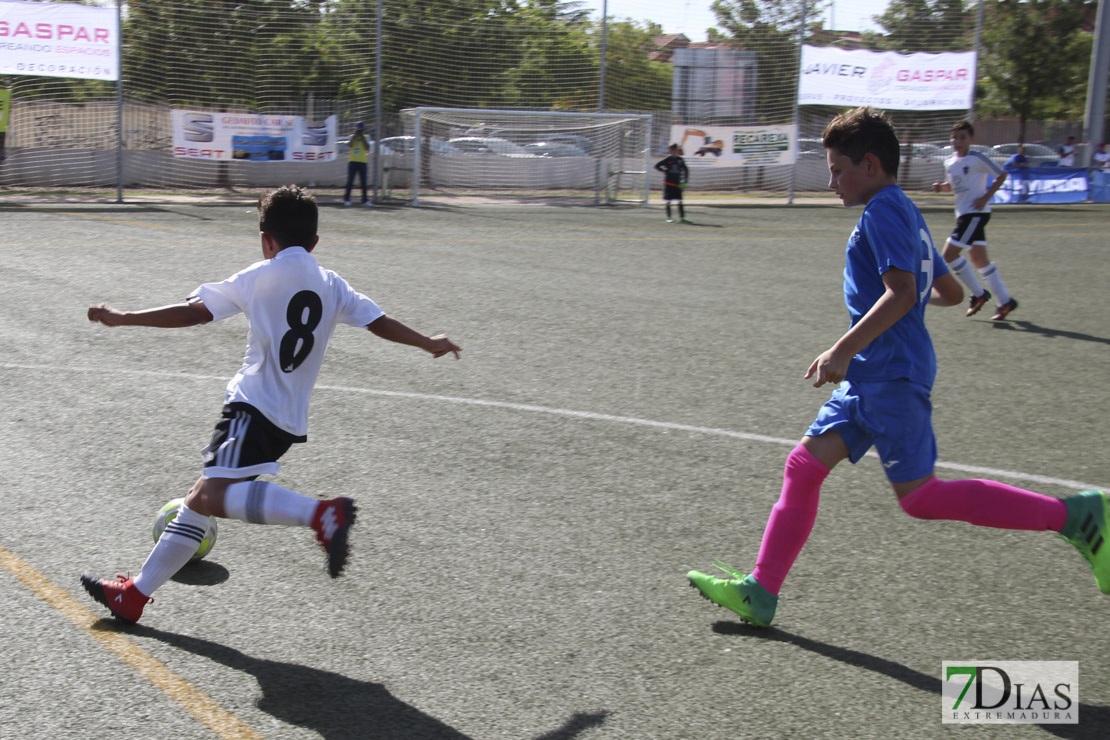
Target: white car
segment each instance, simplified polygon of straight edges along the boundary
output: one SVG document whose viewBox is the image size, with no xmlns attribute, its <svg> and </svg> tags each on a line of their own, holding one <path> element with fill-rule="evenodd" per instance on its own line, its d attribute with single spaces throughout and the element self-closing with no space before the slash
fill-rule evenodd
<svg viewBox="0 0 1110 740">
<path fill-rule="evenodd" d="M 1053 166 L 1057 164 L 1059 159 L 1058 153 L 1049 147 L 1039 144 L 1024 144 L 1025 154 L 1031 166 Z M 992 147 L 992 159 L 1004 164 L 1012 156 L 1016 154 L 1021 144 L 1013 143 L 1009 144 L 1002 144 Z"/>
<path fill-rule="evenodd" d="M 414 150 L 414 144 L 415 136 L 398 136 L 382 139 L 382 145 L 398 153 L 405 154 L 411 154 Z M 432 154 L 455 154 L 460 153 L 460 150 L 439 137 L 431 137 L 428 139 L 429 149 Z"/>
<path fill-rule="evenodd" d="M 580 147 L 569 143 L 542 141 L 523 145 L 523 148 L 526 152 L 537 156 L 550 158 L 561 157 L 588 157 L 587 152 Z"/>
<path fill-rule="evenodd" d="M 534 158 L 536 155 L 530 153 L 521 146 L 507 140 L 494 137 L 459 137 L 448 140 L 447 143 L 453 146 L 465 154 L 473 154 L 523 158 Z"/>
</svg>

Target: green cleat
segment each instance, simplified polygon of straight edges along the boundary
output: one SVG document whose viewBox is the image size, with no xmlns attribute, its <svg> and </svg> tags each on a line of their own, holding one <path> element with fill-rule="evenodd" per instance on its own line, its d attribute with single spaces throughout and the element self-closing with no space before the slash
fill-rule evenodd
<svg viewBox="0 0 1110 740">
<path fill-rule="evenodd" d="M 684 224 L 690 224 L 694 223 L 692 221 L 684 217 L 680 219 L 680 222 Z"/>
<path fill-rule="evenodd" d="M 720 606 L 724 606 L 739 615 L 741 619 L 759 627 L 768 627 L 774 617 L 778 601 L 778 597 L 767 590 L 750 575 L 740 574 L 723 562 L 718 561 L 713 565 L 734 578 L 723 579 L 707 575 L 695 570 L 689 571 L 686 575 L 692 586 L 698 589 L 703 597 Z"/>
<path fill-rule="evenodd" d="M 1110 594 L 1110 542 L 1110 504 L 1105 493 L 1094 490 L 1084 490 L 1071 497 L 1064 500 L 1067 510 L 1067 520 L 1059 535 L 1075 547 L 1091 568 L 1100 590 L 1105 594 Z"/>
</svg>

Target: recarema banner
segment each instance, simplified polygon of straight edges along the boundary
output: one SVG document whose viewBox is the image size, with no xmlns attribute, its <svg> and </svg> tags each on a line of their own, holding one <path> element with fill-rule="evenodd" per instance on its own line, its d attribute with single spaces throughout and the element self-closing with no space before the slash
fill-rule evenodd
<svg viewBox="0 0 1110 740">
<path fill-rule="evenodd" d="M 104 8 L 64 3 L 1 1 L 0 6 L 0 75 L 21 75 L 110 80 L 119 80 L 120 41 L 117 26 L 117 12 L 115 8 Z"/>
<path fill-rule="evenodd" d="M 903 110 L 966 110 L 971 106 L 976 74 L 975 52 L 962 52 L 899 54 L 895 52 L 876 52 L 804 45 L 802 51 L 798 98 L 799 105 L 833 105 L 851 107 L 870 105 L 880 109 Z"/>
<path fill-rule="evenodd" d="M 188 111 L 171 110 L 173 137 L 173 153 L 175 157 L 198 159 L 267 162 L 291 162 L 330 161 L 336 158 L 337 119 L 334 115 L 327 118 L 322 126 L 313 126 L 302 116 Z"/>
<path fill-rule="evenodd" d="M 760 126 L 738 127 L 672 125 L 671 130 L 671 142 L 679 144 L 679 152 L 689 167 L 718 166 L 742 166 L 792 164 L 794 160 L 793 126 Z"/>
</svg>

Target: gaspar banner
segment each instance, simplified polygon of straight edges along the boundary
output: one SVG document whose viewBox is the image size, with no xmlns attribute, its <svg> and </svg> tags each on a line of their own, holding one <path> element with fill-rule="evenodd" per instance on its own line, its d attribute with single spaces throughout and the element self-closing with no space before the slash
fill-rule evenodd
<svg viewBox="0 0 1110 740">
<path fill-rule="evenodd" d="M 116 9 L 64 3 L 2 1 L 0 5 L 0 75 L 20 75 L 109 80 L 117 80 L 119 76 L 120 39 L 118 34 Z"/>
<path fill-rule="evenodd" d="M 900 54 L 893 52 L 876 52 L 804 45 L 802 50 L 798 97 L 798 105 L 831 105 L 847 107 L 870 105 L 880 109 L 903 110 L 967 110 L 971 106 L 976 74 L 976 56 L 974 52 L 960 52 Z"/>
<path fill-rule="evenodd" d="M 212 160 L 233 160 L 263 162 L 291 162 L 330 161 L 336 158 L 337 116 L 330 116 L 320 125 L 311 125 L 303 116 L 171 110 L 173 137 L 173 153 L 175 157 Z"/>
</svg>

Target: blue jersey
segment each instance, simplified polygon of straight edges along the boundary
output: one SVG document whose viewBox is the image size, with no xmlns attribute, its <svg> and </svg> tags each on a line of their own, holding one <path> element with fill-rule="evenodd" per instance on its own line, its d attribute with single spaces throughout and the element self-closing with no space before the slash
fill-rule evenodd
<svg viewBox="0 0 1110 740">
<path fill-rule="evenodd" d="M 896 184 L 883 189 L 868 202 L 848 242 L 844 275 L 845 300 L 853 326 L 864 316 L 887 290 L 881 276 L 892 267 L 915 274 L 918 300 L 909 312 L 856 355 L 848 368 L 846 380 L 857 382 L 908 380 L 931 388 L 936 372 L 936 359 L 931 340 L 924 323 L 924 312 L 935 278 L 949 271 L 935 248 L 921 213 Z"/>
</svg>

